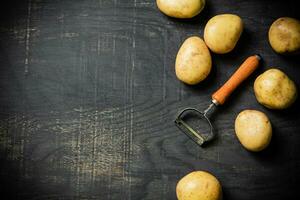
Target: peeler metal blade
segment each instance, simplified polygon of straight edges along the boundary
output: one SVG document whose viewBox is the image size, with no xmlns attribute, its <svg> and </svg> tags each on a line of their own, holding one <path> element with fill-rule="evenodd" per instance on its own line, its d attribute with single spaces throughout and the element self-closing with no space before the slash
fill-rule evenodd
<svg viewBox="0 0 300 200">
<path fill-rule="evenodd" d="M 201 146 L 202 146 L 205 141 L 203 137 L 199 134 L 191 127 L 181 119 L 177 118 L 175 121 L 176 126 L 189 137 L 195 142 Z"/>
<path fill-rule="evenodd" d="M 206 115 L 206 112 L 201 112 L 198 110 L 194 108 L 187 108 L 183 110 L 182 110 L 179 114 L 175 120 L 175 123 L 178 128 L 190 138 L 197 144 L 201 146 L 207 142 L 211 141 L 215 136 L 214 132 L 213 127 L 210 121 Z M 199 132 L 197 131 L 191 126 L 182 118 L 186 113 L 190 114 L 191 112 L 201 117 L 201 120 L 205 120 L 205 121 L 209 126 L 210 129 L 209 134 L 204 135 L 202 132 Z"/>
</svg>

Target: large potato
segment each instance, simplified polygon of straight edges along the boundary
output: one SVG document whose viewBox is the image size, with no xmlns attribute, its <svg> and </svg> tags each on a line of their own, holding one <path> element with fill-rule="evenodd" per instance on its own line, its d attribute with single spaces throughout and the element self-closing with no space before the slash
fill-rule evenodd
<svg viewBox="0 0 300 200">
<path fill-rule="evenodd" d="M 300 21 L 296 19 L 287 17 L 282 17 L 273 22 L 271 26 L 270 27 L 268 35 L 269 37 L 269 41 L 271 46 L 277 53 L 284 54 L 288 54 L 299 53 L 300 51 Z"/>
<path fill-rule="evenodd" d="M 220 182 L 212 175 L 210 173 L 202 171 L 194 171 L 196 172 L 192 172 L 185 176 L 177 183 L 176 192 L 178 200 L 221 200 L 222 198 L 222 190 Z"/>
<path fill-rule="evenodd" d="M 211 51 L 215 52 L 213 53 L 223 54 L 227 53 L 233 50 L 237 43 L 243 30 L 243 24 L 241 19 L 239 16 L 231 14 L 220 14 L 222 15 L 217 15 L 210 19 L 207 23 L 204 30 L 204 38 L 205 42 Z"/>
<path fill-rule="evenodd" d="M 264 149 L 269 145 L 272 135 L 272 127 L 270 122 L 267 116 L 263 113 L 259 111 L 253 110 L 243 110 L 237 117 L 235 121 L 235 129 L 236 135 L 239 140 L 244 147 L 249 150 L 255 152 L 260 151 Z"/>
<path fill-rule="evenodd" d="M 180 18 L 191 18 L 199 14 L 203 9 L 205 5 L 205 0 L 156 0 L 157 5 L 160 11 L 167 15 L 171 17 Z"/>
<path fill-rule="evenodd" d="M 205 79 L 208 75 L 210 73 L 212 64 L 210 52 L 202 39 L 198 37 L 194 36 L 185 40 L 179 50 L 176 58 L 175 69 L 177 78 L 185 83 L 193 85 L 198 83 Z"/>
<path fill-rule="evenodd" d="M 288 107 L 296 100 L 297 94 L 297 90 L 296 86 L 292 80 L 283 72 L 277 69 L 270 69 L 265 72 L 256 78 L 254 85 L 254 90 L 256 98 L 258 102 L 270 109 L 284 109 Z"/>
</svg>

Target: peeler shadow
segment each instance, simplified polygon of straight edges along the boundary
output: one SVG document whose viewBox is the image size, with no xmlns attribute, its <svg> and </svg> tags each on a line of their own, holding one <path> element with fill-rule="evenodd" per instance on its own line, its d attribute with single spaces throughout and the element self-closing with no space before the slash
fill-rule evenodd
<svg viewBox="0 0 300 200">
<path fill-rule="evenodd" d="M 219 141 L 219 139 L 217 131 L 215 129 L 215 135 L 216 135 L 214 139 L 214 140 L 211 141 L 203 144 L 201 147 L 204 148 L 210 148 L 210 147 L 218 145 Z"/>
</svg>

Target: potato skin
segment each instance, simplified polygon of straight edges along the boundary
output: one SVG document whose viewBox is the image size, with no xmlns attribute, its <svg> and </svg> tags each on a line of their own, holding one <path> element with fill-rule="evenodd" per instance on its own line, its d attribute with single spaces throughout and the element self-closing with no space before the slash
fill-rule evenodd
<svg viewBox="0 0 300 200">
<path fill-rule="evenodd" d="M 242 20 L 239 16 L 231 14 L 220 14 L 222 15 L 217 15 L 211 18 L 207 23 L 204 30 L 204 38 L 205 42 L 211 51 L 218 54 L 224 54 L 229 52 L 233 50 L 237 43 L 242 33 L 243 29 L 243 24 Z"/>
<path fill-rule="evenodd" d="M 205 79 L 210 73 L 212 64 L 210 52 L 202 39 L 198 37 L 194 36 L 185 40 L 178 52 L 176 59 L 175 66 L 175 70 L 177 78 L 183 82 L 187 84 L 193 85 L 198 83 Z"/>
<path fill-rule="evenodd" d="M 262 112 L 255 110 L 244 110 L 238 115 L 235 121 L 235 129 L 236 135 L 241 144 L 248 150 L 256 152 L 260 151 L 266 148 L 269 144 L 271 140 L 272 136 L 272 128 L 271 123 L 266 115 Z"/>
<path fill-rule="evenodd" d="M 210 173 L 203 171 L 195 171 L 188 174 L 181 179 L 177 184 L 176 188 L 176 192 L 178 200 L 221 200 L 222 198 L 222 190 L 220 182 L 212 175 Z"/>
<path fill-rule="evenodd" d="M 288 17 L 282 17 L 273 22 L 269 29 L 268 35 L 269 39 L 269 42 L 274 51 L 280 54 L 296 54 L 300 53 L 300 21 L 296 19 Z"/>
<path fill-rule="evenodd" d="M 257 77 L 254 83 L 254 90 L 256 98 L 258 102 L 270 109 L 283 109 L 287 108 L 293 104 L 297 97 L 297 89 L 295 83 L 283 72 L 277 69 L 273 68 L 268 70 L 262 74 Z"/>
<path fill-rule="evenodd" d="M 160 11 L 167 15 L 171 17 L 178 18 L 191 18 L 199 14 L 203 9 L 205 5 L 205 0 L 187 0 L 189 1 L 183 0 L 156 0 L 157 5 Z"/>
</svg>

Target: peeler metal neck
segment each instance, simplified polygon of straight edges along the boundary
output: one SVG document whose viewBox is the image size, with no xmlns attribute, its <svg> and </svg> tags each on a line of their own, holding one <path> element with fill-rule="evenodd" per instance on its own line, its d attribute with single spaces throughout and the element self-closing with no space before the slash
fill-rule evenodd
<svg viewBox="0 0 300 200">
<path fill-rule="evenodd" d="M 219 105 L 219 103 L 214 99 L 212 99 L 212 103 L 209 105 L 207 109 L 205 109 L 203 113 L 206 118 L 207 116 L 207 115 L 213 111 L 215 107 Z"/>
</svg>

